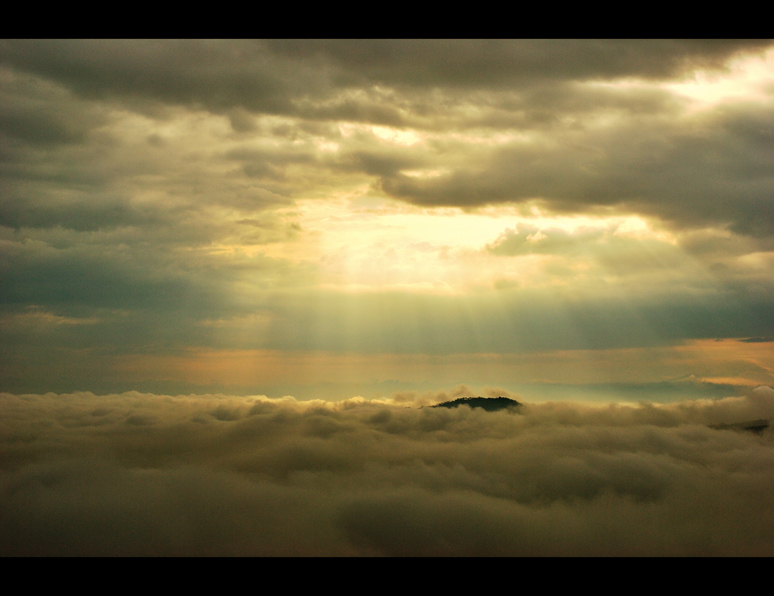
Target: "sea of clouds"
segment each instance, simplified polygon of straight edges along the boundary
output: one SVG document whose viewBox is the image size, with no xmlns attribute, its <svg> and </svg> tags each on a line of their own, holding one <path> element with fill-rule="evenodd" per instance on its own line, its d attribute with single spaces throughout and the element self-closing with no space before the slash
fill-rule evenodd
<svg viewBox="0 0 774 596">
<path fill-rule="evenodd" d="M 774 429 L 756 433 L 711 426 L 774 417 L 774 389 L 763 386 L 742 397 L 663 404 L 598 405 L 553 402 L 523 405 L 518 412 L 426 407 L 449 395 L 402 393 L 378 402 L 355 398 L 339 402 L 217 395 L 91 394 L 0 395 L 0 556 L 46 555 L 774 555 Z"/>
</svg>

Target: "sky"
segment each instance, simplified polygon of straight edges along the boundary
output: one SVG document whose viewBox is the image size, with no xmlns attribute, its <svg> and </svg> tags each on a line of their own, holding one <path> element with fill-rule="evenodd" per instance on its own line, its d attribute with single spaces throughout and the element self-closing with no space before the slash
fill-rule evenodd
<svg viewBox="0 0 774 596">
<path fill-rule="evenodd" d="M 0 375 L 2 496 L 3 554 L 579 554 L 774 554 L 774 532 L 754 519 L 772 517 L 772 437 L 708 427 L 771 416 L 774 394 L 774 42 L 764 40 L 0 40 Z M 435 411 L 427 406 L 465 395 L 506 396 L 527 404 L 527 414 Z M 723 542 L 708 533 L 720 515 L 731 532 L 750 531 Z M 290 504 L 284 513 L 244 513 L 279 499 Z M 637 529 L 635 545 L 616 524 L 627 517 Z M 120 496 L 109 511 L 85 494 Z M 200 522 L 207 507 L 221 510 L 220 524 Z M 146 539 L 161 523 L 167 533 L 152 547 Z M 704 513 L 688 512 L 699 491 Z M 266 526 L 261 542 L 247 530 Z M 187 502 L 187 486 L 203 499 Z M 134 510 L 151 498 L 159 507 Z M 94 540 L 78 541 L 83 526 Z M 229 486 L 219 497 L 208 486 Z"/>
</svg>

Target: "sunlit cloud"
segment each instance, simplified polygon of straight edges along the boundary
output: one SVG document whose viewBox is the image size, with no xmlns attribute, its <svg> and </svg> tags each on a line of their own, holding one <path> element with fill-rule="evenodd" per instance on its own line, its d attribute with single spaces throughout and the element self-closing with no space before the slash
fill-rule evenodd
<svg viewBox="0 0 774 596">
<path fill-rule="evenodd" d="M 736 101 L 767 101 L 774 78 L 772 74 L 772 64 L 774 64 L 774 52 L 769 50 L 762 54 L 731 59 L 722 73 L 698 70 L 684 80 L 676 82 L 662 83 L 659 86 L 679 96 L 689 98 L 692 103 L 692 110 L 707 109 L 722 103 L 732 103 Z"/>
</svg>

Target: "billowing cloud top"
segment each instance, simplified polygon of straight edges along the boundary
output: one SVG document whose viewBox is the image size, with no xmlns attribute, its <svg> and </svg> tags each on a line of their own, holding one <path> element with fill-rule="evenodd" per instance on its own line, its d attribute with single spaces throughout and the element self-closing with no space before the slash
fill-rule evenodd
<svg viewBox="0 0 774 596">
<path fill-rule="evenodd" d="M 261 396 L 117 394 L 2 395 L 0 493 L 3 555 L 509 555 L 728 555 L 771 556 L 774 552 L 771 517 L 774 481 L 772 432 L 721 430 L 709 426 L 774 416 L 774 391 L 762 386 L 742 398 L 604 407 L 559 403 L 525 406 L 518 414 L 470 409 L 419 408 L 406 394 L 377 402 L 359 398 L 336 403 L 271 400 Z"/>
</svg>

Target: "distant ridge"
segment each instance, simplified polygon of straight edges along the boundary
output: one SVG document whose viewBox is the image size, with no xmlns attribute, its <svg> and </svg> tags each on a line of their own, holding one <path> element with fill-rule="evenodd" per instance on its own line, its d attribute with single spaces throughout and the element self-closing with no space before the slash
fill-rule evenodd
<svg viewBox="0 0 774 596">
<path fill-rule="evenodd" d="M 754 432 L 760 434 L 767 428 L 769 427 L 769 419 L 758 419 L 758 420 L 736 423 L 716 424 L 710 425 L 711 428 L 721 430 L 745 430 Z"/>
<path fill-rule="evenodd" d="M 482 397 L 463 397 L 452 401 L 440 403 L 430 407 L 436 407 L 455 408 L 462 405 L 466 405 L 472 408 L 481 408 L 487 411 L 496 411 L 510 408 L 514 408 L 523 405 L 515 400 L 505 397 L 488 398 Z"/>
</svg>

